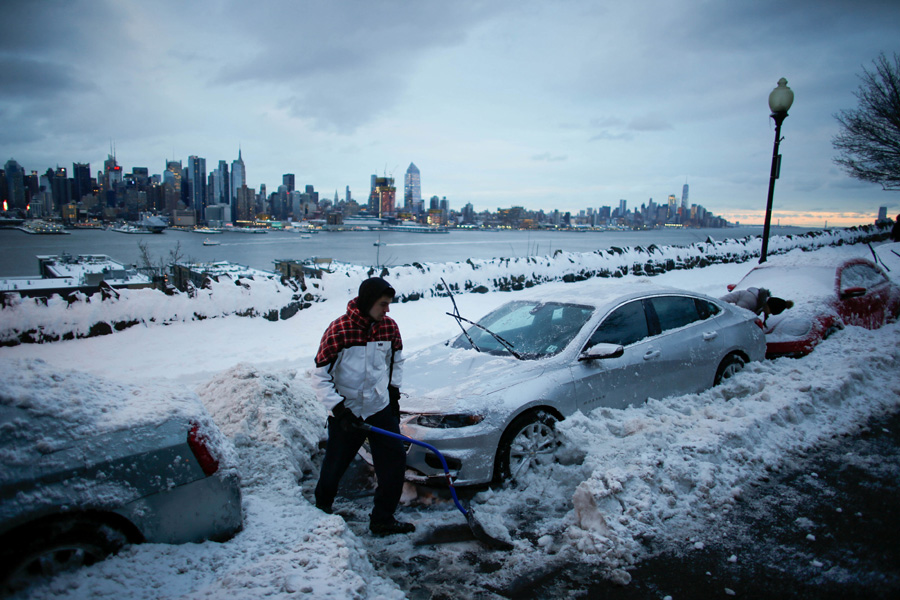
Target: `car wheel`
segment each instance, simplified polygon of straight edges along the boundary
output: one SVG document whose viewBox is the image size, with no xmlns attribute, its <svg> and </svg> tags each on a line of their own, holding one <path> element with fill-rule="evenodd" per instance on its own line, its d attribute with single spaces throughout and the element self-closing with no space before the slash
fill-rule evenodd
<svg viewBox="0 0 900 600">
<path fill-rule="evenodd" d="M 735 375 L 738 372 L 744 368 L 745 362 L 743 358 L 736 354 L 730 354 L 724 358 L 722 362 L 719 366 L 714 381 L 714 385 L 718 385 Z"/>
<path fill-rule="evenodd" d="M 129 541 L 124 533 L 113 527 L 95 520 L 79 518 L 70 518 L 40 525 L 29 529 L 20 539 L 13 556 L 9 557 L 8 567 L 3 576 L 2 589 L 6 592 L 20 590 L 60 573 L 91 565 L 118 551 Z"/>
<path fill-rule="evenodd" d="M 553 462 L 555 453 L 559 445 L 559 441 L 555 426 L 557 419 L 545 410 L 538 410 L 525 413 L 514 419 L 501 438 L 495 468 L 495 479 L 512 481 L 528 472 L 532 472 Z"/>
</svg>

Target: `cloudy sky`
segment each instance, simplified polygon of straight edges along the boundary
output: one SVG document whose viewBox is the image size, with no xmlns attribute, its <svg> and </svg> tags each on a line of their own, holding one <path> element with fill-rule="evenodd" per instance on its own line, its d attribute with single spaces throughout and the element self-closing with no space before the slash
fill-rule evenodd
<svg viewBox="0 0 900 600">
<path fill-rule="evenodd" d="M 13 157 L 28 171 L 88 161 L 96 173 L 113 145 L 120 165 L 162 172 L 168 159 L 206 158 L 208 169 L 243 154 L 250 187 L 276 190 L 283 173 L 295 173 L 298 185 L 312 184 L 327 198 L 349 186 L 355 198 L 366 198 L 371 173 L 394 175 L 400 186 L 410 161 L 420 167 L 423 197 L 446 196 L 456 210 L 471 201 L 477 211 L 513 206 L 575 212 L 627 200 L 629 209 L 653 198 L 658 203 L 690 184 L 690 200 L 733 221 L 761 223 L 765 207 L 774 134 L 766 99 L 780 77 L 787 79 L 796 99 L 782 130 L 782 171 L 775 190 L 775 216 L 782 224 L 847 225 L 873 221 L 880 205 L 892 216 L 900 212 L 900 194 L 852 180 L 833 164 L 832 138 L 839 130 L 833 114 L 855 107 L 860 74 L 881 53 L 900 52 L 900 4 L 894 0 L 738 1 L 711 0 L 547 1 L 212 0 L 204 2 L 137 0 L 4 0 L 0 52 L 0 164 Z"/>
</svg>

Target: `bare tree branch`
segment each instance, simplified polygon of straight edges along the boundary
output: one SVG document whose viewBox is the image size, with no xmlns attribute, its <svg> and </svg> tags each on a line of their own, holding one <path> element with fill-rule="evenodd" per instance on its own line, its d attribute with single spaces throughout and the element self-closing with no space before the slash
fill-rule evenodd
<svg viewBox="0 0 900 600">
<path fill-rule="evenodd" d="M 853 110 L 842 110 L 834 116 L 843 130 L 832 139 L 832 146 L 839 152 L 833 161 L 840 166 L 853 178 L 882 185 L 885 190 L 900 190 L 900 55 L 894 53 L 893 61 L 882 53 L 874 62 L 874 70 L 863 69 L 860 88 L 855 93 L 859 106 Z"/>
</svg>

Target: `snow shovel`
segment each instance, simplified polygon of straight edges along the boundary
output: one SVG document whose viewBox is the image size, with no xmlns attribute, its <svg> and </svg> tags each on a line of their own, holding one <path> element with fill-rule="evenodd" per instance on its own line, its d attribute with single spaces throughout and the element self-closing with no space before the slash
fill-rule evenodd
<svg viewBox="0 0 900 600">
<path fill-rule="evenodd" d="M 438 457 L 442 464 L 450 491 L 454 502 L 459 511 L 465 516 L 469 529 L 476 540 L 481 542 L 493 549 L 509 551 L 513 549 L 513 545 L 509 542 L 492 537 L 477 520 L 471 507 L 466 508 L 459 500 L 452 482 L 447 463 L 443 455 L 432 445 L 406 436 L 379 428 L 363 422 L 358 427 L 368 432 L 373 432 L 417 445 L 431 451 Z"/>
</svg>

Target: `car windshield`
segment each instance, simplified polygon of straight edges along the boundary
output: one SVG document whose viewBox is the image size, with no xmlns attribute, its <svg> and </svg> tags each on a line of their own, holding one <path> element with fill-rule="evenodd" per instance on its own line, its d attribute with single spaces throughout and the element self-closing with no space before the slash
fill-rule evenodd
<svg viewBox="0 0 900 600">
<path fill-rule="evenodd" d="M 554 302 L 516 301 L 504 305 L 482 318 L 478 323 L 484 329 L 474 326 L 468 328 L 466 332 L 472 343 L 463 333 L 451 344 L 457 348 L 471 348 L 473 343 L 477 350 L 494 354 L 505 354 L 509 353 L 500 340 L 496 339 L 491 333 L 502 338 L 510 343 L 515 351 L 523 358 L 532 359 L 555 355 L 568 345 L 594 312 L 594 307 Z"/>
</svg>

